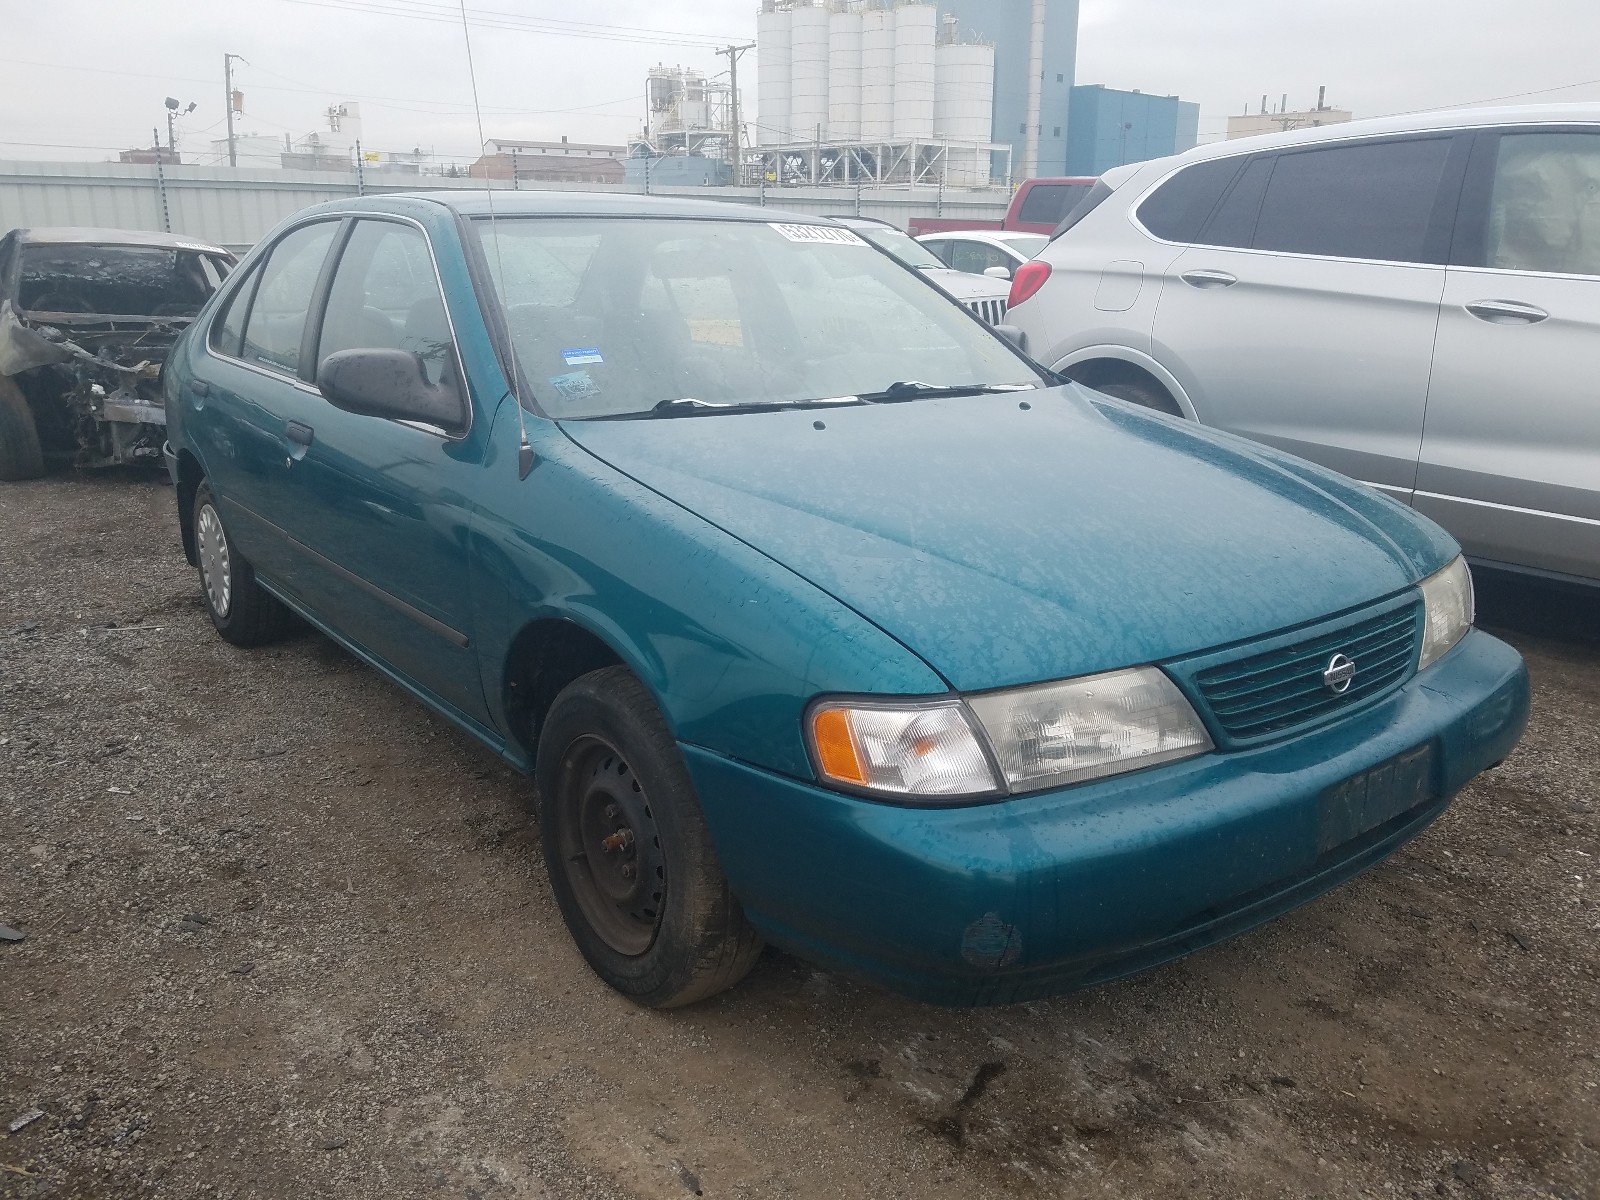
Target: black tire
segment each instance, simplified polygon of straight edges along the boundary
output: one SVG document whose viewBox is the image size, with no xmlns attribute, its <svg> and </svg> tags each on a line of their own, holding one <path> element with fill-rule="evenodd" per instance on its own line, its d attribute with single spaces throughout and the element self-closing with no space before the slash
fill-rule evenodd
<svg viewBox="0 0 1600 1200">
<path fill-rule="evenodd" d="M 1092 390 L 1173 416 L 1183 416 L 1181 409 L 1167 392 L 1157 385 L 1131 381 L 1115 381 L 1093 386 Z"/>
<path fill-rule="evenodd" d="M 0 481 L 18 481 L 37 478 L 45 474 L 45 464 L 34 415 L 18 385 L 10 378 L 0 376 Z"/>
<path fill-rule="evenodd" d="M 220 636 L 234 645 L 247 648 L 263 645 L 281 638 L 292 624 L 292 613 L 258 585 L 252 565 L 230 544 L 212 491 L 207 483 L 199 484 L 190 511 L 200 577 L 202 596 L 209 616 Z"/>
<path fill-rule="evenodd" d="M 612 666 L 582 676 L 559 693 L 542 727 L 536 764 L 541 840 L 552 889 L 571 934 L 589 964 L 608 985 L 643 1006 L 663 1009 L 689 1004 L 731 987 L 747 973 L 764 947 L 727 886 L 682 756 L 648 690 L 625 667 Z"/>
</svg>

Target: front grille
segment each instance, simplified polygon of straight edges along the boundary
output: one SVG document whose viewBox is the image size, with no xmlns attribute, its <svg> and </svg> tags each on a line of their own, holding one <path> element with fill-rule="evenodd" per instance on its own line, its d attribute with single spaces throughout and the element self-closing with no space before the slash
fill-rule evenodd
<svg viewBox="0 0 1600 1200">
<path fill-rule="evenodd" d="M 1007 301 L 1003 299 L 987 299 L 968 302 L 967 307 L 984 321 L 992 325 L 998 325 L 1004 322 L 1007 312 Z"/>
<path fill-rule="evenodd" d="M 1265 650 L 1223 663 L 1204 667 L 1193 675 L 1193 683 L 1218 728 L 1232 743 L 1250 742 L 1296 730 L 1387 694 L 1403 683 L 1416 661 L 1421 612 L 1420 597 L 1358 616 L 1349 623 L 1330 629 L 1322 625 Z M 1355 663 L 1355 673 L 1348 690 L 1337 694 L 1325 685 L 1323 676 L 1334 656 L 1341 653 Z"/>
</svg>

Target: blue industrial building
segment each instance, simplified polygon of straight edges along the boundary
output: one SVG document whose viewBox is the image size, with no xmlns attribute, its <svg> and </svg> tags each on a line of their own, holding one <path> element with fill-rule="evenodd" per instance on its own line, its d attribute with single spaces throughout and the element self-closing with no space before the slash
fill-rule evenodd
<svg viewBox="0 0 1600 1200">
<path fill-rule="evenodd" d="M 1199 106 L 1171 96 L 1158 96 L 1106 88 L 1102 85 L 1085 85 L 1072 87 L 1064 173 L 1073 176 L 1097 176 L 1114 167 L 1182 152 L 1197 143 Z"/>
<path fill-rule="evenodd" d="M 993 42 L 995 49 L 994 142 L 1013 145 L 1012 174 L 1018 180 L 1026 176 L 1059 176 L 1067 173 L 1069 104 L 1073 90 L 1079 18 L 1079 0 L 1045 0 L 1039 6 L 1043 20 L 1041 89 L 1038 120 L 1034 124 L 1038 139 L 1036 163 L 1027 162 L 1030 68 L 1036 0 L 938 0 L 939 12 L 957 17 L 961 37 Z M 1004 175 L 1006 164 L 997 161 L 995 174 Z"/>
</svg>

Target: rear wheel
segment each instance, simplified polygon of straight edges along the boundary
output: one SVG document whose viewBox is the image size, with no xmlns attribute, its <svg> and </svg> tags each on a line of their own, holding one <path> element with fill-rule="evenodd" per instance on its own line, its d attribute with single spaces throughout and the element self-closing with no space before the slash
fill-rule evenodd
<svg viewBox="0 0 1600 1200">
<path fill-rule="evenodd" d="M 554 702 L 540 736 L 536 772 L 543 851 L 554 893 L 573 938 L 592 968 L 610 986 L 644 1006 L 662 1008 L 686 1005 L 730 987 L 746 974 L 763 948 L 724 878 L 681 754 L 649 692 L 626 667 L 613 666 L 585 675 L 564 689 Z"/>
<path fill-rule="evenodd" d="M 195 493 L 191 515 L 203 597 L 213 625 L 224 639 L 239 647 L 253 647 L 276 640 L 289 628 L 292 618 L 288 610 L 258 585 L 251 564 L 233 547 L 224 528 L 210 485 L 202 483 Z"/>
<path fill-rule="evenodd" d="M 1174 416 L 1183 416 L 1182 411 L 1169 394 L 1159 386 L 1133 381 L 1115 381 L 1092 385 L 1093 389 L 1107 395 Z"/>
<path fill-rule="evenodd" d="M 19 386 L 10 378 L 0 377 L 0 481 L 16 481 L 37 478 L 44 474 L 45 465 L 35 419 Z"/>
</svg>

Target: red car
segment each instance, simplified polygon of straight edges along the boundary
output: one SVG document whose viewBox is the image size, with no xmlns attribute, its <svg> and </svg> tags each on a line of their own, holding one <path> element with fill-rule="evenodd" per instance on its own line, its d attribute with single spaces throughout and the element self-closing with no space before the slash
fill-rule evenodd
<svg viewBox="0 0 1600 1200">
<path fill-rule="evenodd" d="M 1012 231 L 1051 234 L 1063 219 L 1098 181 L 1093 177 L 1032 178 L 1018 186 L 1003 221 L 975 221 L 968 219 L 913 218 L 907 224 L 913 237 L 929 233 L 977 229 L 1001 229 Z"/>
</svg>

